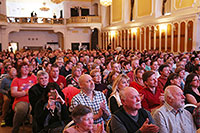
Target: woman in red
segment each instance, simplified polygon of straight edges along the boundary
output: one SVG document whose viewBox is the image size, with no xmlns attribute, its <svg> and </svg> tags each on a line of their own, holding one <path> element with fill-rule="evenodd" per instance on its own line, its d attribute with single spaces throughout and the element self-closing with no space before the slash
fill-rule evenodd
<svg viewBox="0 0 200 133">
<path fill-rule="evenodd" d="M 142 67 L 140 67 L 136 68 L 136 70 L 134 72 L 134 77 L 135 77 L 133 82 L 130 83 L 130 87 L 136 88 L 135 89 L 139 92 L 144 88 L 144 84 L 143 81 L 142 76 L 145 71 Z"/>
<path fill-rule="evenodd" d="M 12 83 L 11 84 L 11 93 L 12 97 L 14 97 L 13 109 L 15 112 L 15 114 L 13 120 L 13 127 L 12 131 L 13 133 L 17 133 L 19 130 L 19 128 L 23 122 L 29 111 L 29 103 L 28 92 L 31 87 L 37 82 L 37 79 L 35 75 L 31 74 L 30 73 L 29 69 L 28 64 L 27 62 L 23 62 L 18 66 L 17 71 L 17 78 L 13 79 Z"/>
</svg>

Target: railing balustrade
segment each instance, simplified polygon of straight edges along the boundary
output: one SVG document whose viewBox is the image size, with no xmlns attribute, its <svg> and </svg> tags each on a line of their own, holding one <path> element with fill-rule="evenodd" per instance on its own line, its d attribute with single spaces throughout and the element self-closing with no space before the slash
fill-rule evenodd
<svg viewBox="0 0 200 133">
<path fill-rule="evenodd" d="M 67 24 L 72 23 L 100 23 L 101 21 L 100 17 L 98 16 L 79 16 L 77 17 L 72 17 L 68 19 L 67 20 L 66 22 Z"/>
<path fill-rule="evenodd" d="M 99 16 L 80 16 L 76 17 L 72 17 L 68 19 L 66 19 L 66 22 L 64 18 L 57 18 L 59 19 L 51 18 L 35 17 L 7 17 L 7 22 L 10 23 L 28 24 L 61 24 L 65 25 L 63 24 L 78 23 L 101 23 L 101 20 Z M 1 16 L 0 14 L 0 20 L 2 19 L 3 21 L 3 18 L 6 22 L 6 16 Z"/>
<path fill-rule="evenodd" d="M 27 24 L 64 24 L 64 19 L 62 18 L 57 18 L 59 19 L 54 18 L 50 18 L 36 17 L 7 17 L 7 21 L 8 23 L 12 23 Z"/>
</svg>

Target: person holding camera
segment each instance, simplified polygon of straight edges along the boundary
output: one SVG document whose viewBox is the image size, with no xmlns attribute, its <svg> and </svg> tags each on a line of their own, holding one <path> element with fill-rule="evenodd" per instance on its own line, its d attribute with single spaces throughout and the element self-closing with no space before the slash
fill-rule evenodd
<svg viewBox="0 0 200 133">
<path fill-rule="evenodd" d="M 36 127 L 35 127 L 37 132 L 61 132 L 64 128 L 65 125 L 71 120 L 69 117 L 69 113 L 66 106 L 64 99 L 61 97 L 53 84 L 49 84 L 44 92 L 42 97 L 36 104 L 34 112 L 34 118 L 36 122 Z"/>
</svg>

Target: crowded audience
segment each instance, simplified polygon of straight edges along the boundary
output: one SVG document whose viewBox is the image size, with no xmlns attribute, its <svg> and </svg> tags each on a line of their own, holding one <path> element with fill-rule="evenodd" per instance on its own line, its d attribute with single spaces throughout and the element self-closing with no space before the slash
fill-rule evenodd
<svg viewBox="0 0 200 133">
<path fill-rule="evenodd" d="M 200 126 L 199 125 L 200 118 L 198 114 L 200 104 L 200 84 L 199 80 L 200 72 L 200 67 L 199 63 L 200 51 L 195 51 L 177 54 L 168 52 L 161 52 L 157 50 L 142 51 L 122 50 L 104 50 L 100 49 L 96 50 L 84 50 L 80 51 L 64 50 L 46 50 L 48 49 L 34 50 L 23 49 L 14 53 L 6 51 L 0 52 L 0 102 L 1 128 L 9 125 L 7 119 L 11 117 L 12 127 L 12 133 L 19 133 L 20 127 L 26 123 L 32 124 L 32 132 L 63 132 L 67 133 L 82 132 L 101 133 L 108 132 L 112 132 L 116 133 L 121 132 L 151 132 L 155 133 L 178 132 L 196 132 Z M 14 111 L 14 116 L 9 112 Z"/>
</svg>

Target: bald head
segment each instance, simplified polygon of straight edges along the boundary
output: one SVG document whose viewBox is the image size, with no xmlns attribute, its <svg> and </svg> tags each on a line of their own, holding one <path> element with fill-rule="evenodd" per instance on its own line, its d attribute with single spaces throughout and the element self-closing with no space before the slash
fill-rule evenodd
<svg viewBox="0 0 200 133">
<path fill-rule="evenodd" d="M 84 74 L 80 76 L 79 79 L 79 84 L 81 89 L 87 91 L 93 91 L 95 87 L 94 83 L 91 76 L 87 74 Z"/>
</svg>

